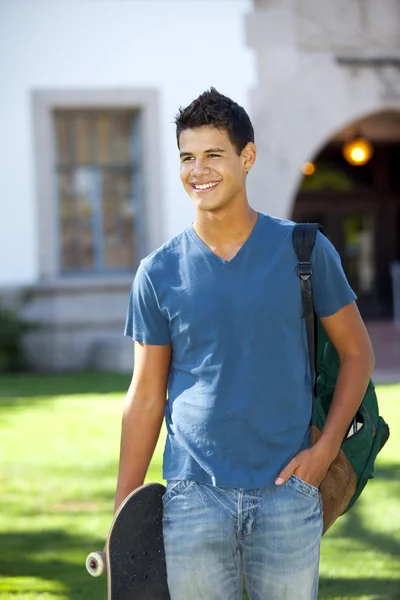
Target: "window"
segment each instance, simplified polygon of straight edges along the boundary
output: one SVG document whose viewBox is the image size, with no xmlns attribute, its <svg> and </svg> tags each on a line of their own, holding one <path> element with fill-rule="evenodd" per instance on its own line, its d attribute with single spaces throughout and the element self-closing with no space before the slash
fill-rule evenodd
<svg viewBox="0 0 400 600">
<path fill-rule="evenodd" d="M 141 232 L 141 175 L 140 171 L 141 139 L 140 133 L 141 115 L 139 110 L 68 109 L 62 110 L 58 109 L 53 111 L 56 147 L 56 176 L 59 235 L 59 265 L 61 273 L 128 271 L 135 267 L 139 261 Z"/>
</svg>

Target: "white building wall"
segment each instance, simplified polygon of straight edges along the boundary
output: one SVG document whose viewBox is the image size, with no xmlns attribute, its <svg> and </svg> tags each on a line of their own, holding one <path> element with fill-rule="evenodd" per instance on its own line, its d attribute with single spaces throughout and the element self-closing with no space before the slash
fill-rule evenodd
<svg viewBox="0 0 400 600">
<path fill-rule="evenodd" d="M 132 364 L 132 348 L 120 339 L 125 315 L 120 312 L 129 291 L 130 278 L 114 282 L 89 280 L 80 284 L 39 281 L 38 239 L 39 235 L 33 129 L 32 90 L 65 90 L 157 90 L 159 97 L 159 157 L 151 167 L 158 185 L 164 220 L 161 235 L 164 241 L 184 228 L 194 216 L 191 202 L 181 188 L 173 119 L 177 110 L 212 85 L 246 107 L 255 126 L 258 161 L 249 179 L 250 201 L 257 208 L 278 216 L 289 217 L 301 177 L 301 164 L 314 156 L 334 134 L 352 121 L 378 111 L 400 109 L 400 64 L 352 67 L 340 65 L 337 58 L 400 58 L 400 0 L 331 0 L 328 4 L 315 0 L 0 0 L 0 183 L 0 287 L 30 287 L 31 299 L 25 307 L 25 315 L 47 325 L 29 340 L 33 361 L 38 368 L 50 369 L 95 367 L 116 368 Z"/>
<path fill-rule="evenodd" d="M 337 132 L 351 122 L 376 112 L 387 110 L 400 110 L 400 62 L 395 66 L 387 62 L 375 67 L 370 64 L 354 67 L 340 65 L 337 59 L 341 57 L 361 59 L 400 59 L 400 2 L 396 0 L 335 0 L 323 4 L 318 0 L 254 0 L 254 12 L 247 17 L 247 38 L 249 46 L 254 48 L 257 58 L 257 85 L 251 94 L 251 112 L 256 133 L 258 160 L 250 182 L 256 207 L 281 217 L 290 217 L 297 190 L 302 177 L 301 166 L 304 161 L 311 160 Z"/>
<path fill-rule="evenodd" d="M 211 85 L 248 107 L 247 91 L 255 82 L 254 53 L 245 46 L 244 16 L 251 8 L 252 0 L 1 0 L 0 5 L 0 125 L 2 143 L 0 147 L 0 241 L 0 286 L 34 284 L 39 274 L 38 251 L 37 201 L 33 148 L 33 132 L 31 102 L 31 91 L 35 89 L 110 89 L 149 88 L 158 90 L 160 95 L 160 162 L 151 166 L 159 182 L 160 199 L 164 206 L 163 238 L 167 239 L 185 227 L 193 217 L 192 203 L 180 187 L 173 120 L 178 107 L 186 104 Z"/>
</svg>

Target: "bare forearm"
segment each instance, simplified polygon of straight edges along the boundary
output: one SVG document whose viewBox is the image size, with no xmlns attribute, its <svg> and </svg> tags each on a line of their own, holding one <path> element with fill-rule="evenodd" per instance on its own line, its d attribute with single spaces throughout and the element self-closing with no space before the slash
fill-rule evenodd
<svg viewBox="0 0 400 600">
<path fill-rule="evenodd" d="M 276 485 L 282 485 L 294 472 L 301 479 L 317 487 L 320 486 L 338 453 L 349 426 L 361 403 L 374 367 L 374 356 L 368 334 L 359 314 L 356 304 L 352 302 L 331 316 L 321 317 L 321 321 L 329 338 L 336 349 L 340 358 L 340 368 L 330 409 L 321 434 L 317 442 L 308 449 L 302 451 L 294 457 L 282 471 L 276 481 Z"/>
<path fill-rule="evenodd" d="M 115 502 L 115 511 L 129 493 L 143 484 L 149 464 L 153 455 L 158 439 L 164 416 L 165 398 L 152 399 L 140 397 L 134 393 L 128 392 L 123 416 L 121 442 L 119 474 Z"/>
<path fill-rule="evenodd" d="M 372 353 L 364 356 L 350 357 L 342 359 L 332 403 L 318 445 L 325 448 L 330 455 L 331 461 L 335 458 L 348 429 L 349 425 L 357 412 L 365 392 L 374 367 L 374 359 Z"/>
</svg>

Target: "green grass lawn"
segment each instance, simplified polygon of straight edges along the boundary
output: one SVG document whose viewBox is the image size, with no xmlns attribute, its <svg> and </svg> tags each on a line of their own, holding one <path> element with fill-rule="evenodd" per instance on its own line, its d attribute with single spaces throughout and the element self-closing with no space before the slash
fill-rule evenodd
<svg viewBox="0 0 400 600">
<path fill-rule="evenodd" d="M 103 547 L 111 517 L 116 479 L 121 416 L 124 394 L 129 384 L 129 377 L 110 374 L 85 374 L 74 376 L 28 376 L 2 377 L 0 386 L 0 598 L 6 600 L 106 600 L 105 580 L 89 578 L 84 566 L 86 554 Z M 320 599 L 400 599 L 400 385 L 378 388 L 381 411 L 391 427 L 391 438 L 379 457 L 375 481 L 370 482 L 357 505 L 336 523 L 324 538 L 322 547 Z M 148 475 L 148 480 L 161 480 L 162 441 L 161 439 Z"/>
</svg>

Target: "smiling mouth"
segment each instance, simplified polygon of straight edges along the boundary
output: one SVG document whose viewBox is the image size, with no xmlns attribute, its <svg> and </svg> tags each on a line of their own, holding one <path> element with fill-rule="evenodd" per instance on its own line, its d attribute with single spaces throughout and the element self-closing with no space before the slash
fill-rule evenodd
<svg viewBox="0 0 400 600">
<path fill-rule="evenodd" d="M 201 193 L 210 191 L 214 189 L 219 185 L 220 181 L 214 181 L 216 182 L 212 182 L 203 184 L 195 184 L 191 183 L 192 188 L 197 192 L 201 192 Z"/>
</svg>

